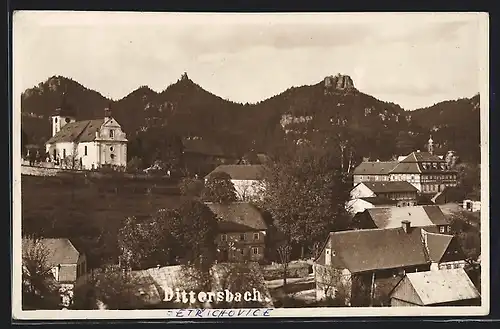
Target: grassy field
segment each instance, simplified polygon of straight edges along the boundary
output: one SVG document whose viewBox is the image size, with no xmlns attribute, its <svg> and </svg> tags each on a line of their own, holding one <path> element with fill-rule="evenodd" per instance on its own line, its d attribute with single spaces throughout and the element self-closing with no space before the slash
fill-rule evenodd
<svg viewBox="0 0 500 329">
<path fill-rule="evenodd" d="M 179 195 L 175 182 L 160 182 L 118 178 L 112 179 L 89 179 L 80 176 L 52 177 L 22 176 L 22 226 L 25 233 L 37 233 L 49 237 L 69 237 L 78 248 L 84 249 L 88 255 L 90 265 L 99 266 L 105 260 L 112 261 L 116 259 L 117 254 L 116 235 L 124 219 L 129 216 L 147 216 L 159 209 L 175 207 L 182 201 L 183 197 Z"/>
</svg>

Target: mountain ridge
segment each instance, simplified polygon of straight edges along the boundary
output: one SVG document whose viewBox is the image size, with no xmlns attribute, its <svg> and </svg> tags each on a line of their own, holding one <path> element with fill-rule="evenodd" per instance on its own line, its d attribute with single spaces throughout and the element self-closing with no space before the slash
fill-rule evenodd
<svg viewBox="0 0 500 329">
<path fill-rule="evenodd" d="M 309 131 L 324 129 L 325 121 L 334 126 L 341 122 L 348 125 L 348 130 L 358 139 L 366 141 L 358 143 L 362 152 L 371 153 L 370 149 L 364 150 L 363 143 L 375 148 L 384 145 L 388 151 L 374 152 L 373 157 L 388 158 L 396 152 L 407 151 L 397 146 L 405 144 L 409 147 L 424 144 L 430 132 L 438 126 L 443 126 L 443 120 L 453 120 L 453 134 L 465 123 L 457 121 L 457 116 L 448 114 L 455 105 L 460 104 L 460 111 L 464 111 L 471 120 L 479 117 L 479 110 L 475 115 L 473 110 L 479 102 L 479 96 L 454 100 L 447 100 L 415 111 L 407 111 L 397 104 L 380 100 L 355 88 L 352 79 L 346 75 L 327 76 L 316 84 L 293 87 L 256 103 L 239 103 L 224 99 L 206 90 L 183 74 L 178 81 L 169 85 L 159 93 L 148 86 L 140 86 L 119 100 L 113 100 L 68 78 L 54 75 L 38 85 L 23 92 L 21 100 L 22 125 L 36 143 L 42 144 L 50 134 L 49 124 L 41 124 L 42 120 L 46 120 L 61 103 L 63 97 L 77 109 L 77 120 L 102 116 L 103 109 L 110 105 L 116 118 L 130 137 L 152 125 L 159 125 L 173 133 L 183 136 L 200 136 L 226 145 L 226 150 L 242 152 L 244 148 L 258 148 L 263 150 L 269 141 L 283 138 L 285 128 L 279 125 L 284 116 L 300 117 L 314 116 L 307 124 Z M 397 138 L 413 140 L 408 143 L 402 142 Z M 438 109 L 445 114 L 436 115 Z M 467 101 L 476 97 L 477 101 Z M 417 122 L 411 121 L 414 116 Z M 443 112 L 440 107 L 447 108 Z"/>
</svg>

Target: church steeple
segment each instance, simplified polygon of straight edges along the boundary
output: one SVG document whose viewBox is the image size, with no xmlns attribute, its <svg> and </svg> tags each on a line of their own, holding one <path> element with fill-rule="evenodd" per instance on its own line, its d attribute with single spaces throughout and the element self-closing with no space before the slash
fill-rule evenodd
<svg viewBox="0 0 500 329">
<path fill-rule="evenodd" d="M 428 141 L 427 149 L 428 147 L 428 152 L 432 155 L 434 152 L 434 148 L 432 136 L 431 134 Z"/>
<path fill-rule="evenodd" d="M 107 120 L 111 119 L 112 115 L 112 106 L 111 108 L 112 103 L 111 100 L 105 108 L 104 111 L 104 117 L 105 121 L 109 121 Z"/>
</svg>

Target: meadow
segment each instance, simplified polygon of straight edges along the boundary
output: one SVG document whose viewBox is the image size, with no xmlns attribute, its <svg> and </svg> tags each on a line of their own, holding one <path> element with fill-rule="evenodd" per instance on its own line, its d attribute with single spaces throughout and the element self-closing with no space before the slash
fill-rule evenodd
<svg viewBox="0 0 500 329">
<path fill-rule="evenodd" d="M 85 250 L 91 267 L 97 267 L 107 263 L 116 263 L 119 252 L 117 245 L 117 234 L 125 218 L 130 216 L 143 217 L 149 216 L 159 209 L 176 207 L 183 200 L 175 181 L 161 179 L 155 180 L 134 179 L 121 177 L 103 178 L 90 178 L 79 175 L 70 175 L 51 177 L 31 176 L 23 175 L 21 180 L 22 196 L 22 230 L 25 235 L 39 235 L 45 237 L 65 237 L 70 238 L 74 245 L 79 249 Z"/>
</svg>

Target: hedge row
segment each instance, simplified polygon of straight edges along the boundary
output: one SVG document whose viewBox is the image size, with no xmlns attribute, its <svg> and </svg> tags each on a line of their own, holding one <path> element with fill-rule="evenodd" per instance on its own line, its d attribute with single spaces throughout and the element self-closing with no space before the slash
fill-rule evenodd
<svg viewBox="0 0 500 329">
<path fill-rule="evenodd" d="M 287 270 L 287 278 L 301 278 L 309 276 L 309 264 L 303 264 L 305 265 L 289 267 Z M 264 280 L 272 280 L 279 279 L 283 278 L 283 269 L 280 267 L 273 268 L 264 268 L 263 270 Z"/>
</svg>

